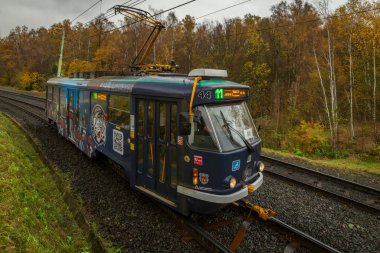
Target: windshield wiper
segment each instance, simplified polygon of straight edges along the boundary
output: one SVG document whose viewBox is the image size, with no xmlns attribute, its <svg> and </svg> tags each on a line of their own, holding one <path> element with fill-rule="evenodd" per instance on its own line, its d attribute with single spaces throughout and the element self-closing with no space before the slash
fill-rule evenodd
<svg viewBox="0 0 380 253">
<path fill-rule="evenodd" d="M 222 117 L 224 125 L 225 128 L 226 126 L 227 131 L 230 136 L 231 140 L 235 141 L 236 142 L 233 138 L 231 131 L 232 130 L 241 138 L 247 147 L 252 153 L 254 150 L 252 146 L 246 138 L 237 130 L 230 125 L 225 118 L 223 113 L 221 110 L 220 113 Z"/>
<path fill-rule="evenodd" d="M 231 140 L 232 141 L 236 143 L 236 140 L 234 140 L 233 136 L 229 127 L 228 128 L 229 124 L 225 118 L 225 117 L 222 111 L 220 111 L 220 112 L 223 122 L 224 125 L 222 126 L 226 127 L 226 129 Z"/>
</svg>

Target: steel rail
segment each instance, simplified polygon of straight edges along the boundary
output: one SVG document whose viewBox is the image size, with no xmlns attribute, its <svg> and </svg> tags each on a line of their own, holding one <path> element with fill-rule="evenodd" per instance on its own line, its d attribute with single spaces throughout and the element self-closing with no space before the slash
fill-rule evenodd
<svg viewBox="0 0 380 253">
<path fill-rule="evenodd" d="M 259 206 L 251 203 L 248 201 L 241 201 L 233 203 L 236 207 L 245 208 L 240 210 L 249 211 L 249 215 L 244 220 L 242 225 L 243 227 L 245 222 L 249 224 L 252 220 L 252 219 L 261 221 L 272 229 L 275 230 L 281 234 L 284 234 L 291 238 L 291 242 L 287 245 L 284 252 L 295 252 L 296 249 L 302 247 L 308 249 L 313 252 L 330 253 L 339 253 L 340 251 L 331 246 L 300 230 L 286 223 L 275 217 L 276 213 L 269 209 L 266 209 Z M 240 237 L 240 242 L 244 235 L 245 231 Z"/>
<path fill-rule="evenodd" d="M 163 211 L 167 215 L 175 222 L 183 227 L 191 237 L 195 240 L 209 252 L 216 253 L 232 253 L 233 251 L 227 246 L 220 242 L 216 239 L 206 230 L 199 225 L 193 220 L 189 217 L 186 217 L 174 212 L 174 211 L 165 206 L 161 204 L 157 204 Z"/>
<path fill-rule="evenodd" d="M 334 176 L 298 165 L 262 155 L 262 160 L 268 163 L 279 165 L 275 167 L 271 166 L 267 166 L 265 172 L 290 180 L 334 196 L 378 212 L 380 211 L 380 190 L 354 182 Z M 360 194 L 360 197 L 356 196 Z"/>
<path fill-rule="evenodd" d="M 16 102 L 26 104 L 21 101 L 16 100 L 5 97 L 0 96 L 0 101 L 2 101 L 10 105 L 14 106 L 20 110 L 26 113 L 31 115 L 32 116 L 45 123 L 47 123 L 45 116 L 46 115 L 42 116 L 37 113 L 31 111 L 30 108 L 28 108 L 18 105 L 15 103 L 10 101 L 16 101 Z M 6 100 L 11 100 L 9 101 L 8 101 Z M 39 108 L 40 110 L 42 109 L 40 108 Z"/>
<path fill-rule="evenodd" d="M 35 108 L 42 111 L 45 111 L 45 107 L 40 106 L 32 103 L 29 103 L 25 101 L 18 99 L 13 98 L 6 96 L 5 96 L 2 94 L 0 94 L 0 97 L 10 100 L 24 104 Z"/>
<path fill-rule="evenodd" d="M 38 96 L 39 95 L 32 94 L 28 94 L 21 92 L 13 91 L 2 89 L 0 89 L 0 95 L 1 93 L 2 92 L 10 94 L 19 96 L 29 98 L 42 102 L 46 102 L 46 98 Z"/>
<path fill-rule="evenodd" d="M 267 220 L 268 224 L 269 225 L 278 231 L 278 232 L 283 233 L 289 236 L 296 242 L 301 246 L 306 248 L 313 252 L 328 253 L 339 253 L 340 251 L 325 243 L 324 243 L 317 239 L 303 232 L 284 222 L 274 217 L 272 217 Z"/>
</svg>

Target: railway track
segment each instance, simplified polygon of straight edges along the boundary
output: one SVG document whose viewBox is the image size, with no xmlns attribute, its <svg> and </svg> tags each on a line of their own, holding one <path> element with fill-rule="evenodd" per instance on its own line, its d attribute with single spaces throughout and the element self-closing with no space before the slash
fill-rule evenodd
<svg viewBox="0 0 380 253">
<path fill-rule="evenodd" d="M 267 163 L 266 169 L 266 173 L 278 176 L 318 190 L 353 203 L 375 211 L 380 213 L 380 190 L 350 181 L 321 172 L 304 167 L 277 159 L 262 155 L 262 160 Z"/>
<path fill-rule="evenodd" d="M 243 222 L 233 241 L 228 245 L 226 245 L 213 238 L 209 232 L 200 224 L 189 218 L 183 217 L 166 208 L 166 213 L 178 223 L 182 224 L 191 236 L 195 240 L 202 245 L 210 252 L 234 252 L 239 246 L 244 237 L 245 232 L 248 226 L 249 219 L 241 218 Z M 308 249 L 313 252 L 339 252 L 338 250 L 299 230 L 274 217 L 268 217 L 265 224 L 285 235 L 292 238 L 292 243 L 286 246 L 285 252 L 294 252 L 296 248 L 303 247 Z M 0 90 L 0 101 L 8 104 L 45 122 L 46 123 L 44 116 L 45 110 L 41 102 L 47 101 L 44 99 L 39 97 L 22 94 L 17 97 L 17 93 Z M 37 101 L 41 104 L 30 102 L 32 101 Z M 23 100 L 30 100 L 27 102 Z M 247 207 L 251 208 L 253 205 Z"/>
</svg>

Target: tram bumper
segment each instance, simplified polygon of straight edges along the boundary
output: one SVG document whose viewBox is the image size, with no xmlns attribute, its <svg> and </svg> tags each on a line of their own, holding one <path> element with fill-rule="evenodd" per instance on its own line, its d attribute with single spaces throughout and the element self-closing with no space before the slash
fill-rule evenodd
<svg viewBox="0 0 380 253">
<path fill-rule="evenodd" d="M 255 191 L 262 185 L 263 181 L 263 175 L 260 171 L 255 181 L 250 184 L 243 186 L 243 188 L 237 191 L 230 194 L 222 195 L 224 194 L 215 194 L 208 192 L 200 191 L 196 189 L 193 189 L 179 185 L 177 187 L 177 192 L 182 195 L 184 195 L 188 199 L 189 205 L 193 211 L 204 213 L 209 213 L 214 212 L 221 207 L 244 198 L 248 196 L 251 193 Z M 201 211 L 206 210 L 208 211 Z"/>
</svg>

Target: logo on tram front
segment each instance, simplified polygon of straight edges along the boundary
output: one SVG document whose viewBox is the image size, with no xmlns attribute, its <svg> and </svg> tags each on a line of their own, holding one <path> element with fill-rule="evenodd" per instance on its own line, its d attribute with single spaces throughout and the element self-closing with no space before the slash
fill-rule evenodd
<svg viewBox="0 0 380 253">
<path fill-rule="evenodd" d="M 205 173 L 199 173 L 199 181 L 204 185 L 208 183 L 209 181 L 209 175 Z"/>
<path fill-rule="evenodd" d="M 92 135 L 96 143 L 99 145 L 105 144 L 106 140 L 106 123 L 105 114 L 103 109 L 100 105 L 96 104 L 93 108 L 91 116 L 91 125 Z"/>
</svg>

